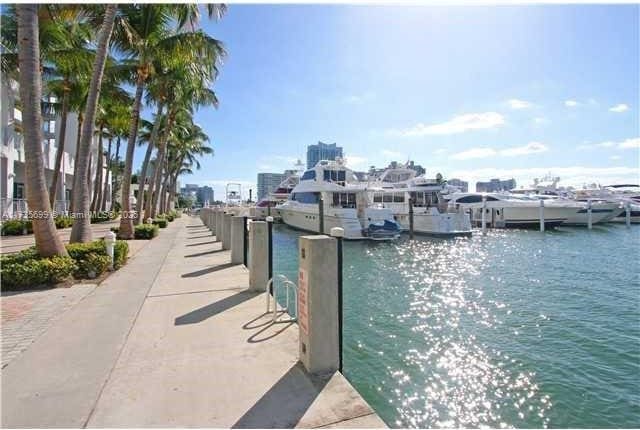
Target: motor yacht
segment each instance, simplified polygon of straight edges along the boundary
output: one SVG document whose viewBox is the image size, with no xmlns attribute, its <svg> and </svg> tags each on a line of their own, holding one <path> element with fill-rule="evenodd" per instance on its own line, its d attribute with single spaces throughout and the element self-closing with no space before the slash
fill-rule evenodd
<svg viewBox="0 0 640 430">
<path fill-rule="evenodd" d="M 568 217 L 562 225 L 583 226 L 587 226 L 589 222 L 589 203 L 591 206 L 591 223 L 595 224 L 608 222 L 620 214 L 623 210 L 618 202 L 607 201 L 598 199 L 576 200 L 549 195 L 534 194 L 520 197 L 525 198 L 529 198 L 533 200 L 545 200 L 545 209 L 552 206 L 571 207 L 575 207 L 575 213 Z"/>
<path fill-rule="evenodd" d="M 388 209 L 371 207 L 368 200 L 368 190 L 366 184 L 359 183 L 353 171 L 345 166 L 343 160 L 338 159 L 334 161 L 322 160 L 313 168 L 305 171 L 285 202 L 275 207 L 280 214 L 284 223 L 294 228 L 314 232 L 320 232 L 320 204 L 322 198 L 323 220 L 323 229 L 321 233 L 328 234 L 333 227 L 340 227 L 344 229 L 344 239 L 367 239 L 373 231 L 376 239 L 393 239 L 399 235 L 400 227 L 394 220 L 392 211 Z"/>
<path fill-rule="evenodd" d="M 486 207 L 485 220 L 487 225 L 498 228 L 525 228 L 540 227 L 540 201 L 534 198 L 506 193 L 461 193 L 457 192 L 444 196 L 452 204 L 470 210 L 472 222 L 476 225 L 482 225 L 482 208 Z M 579 209 L 574 206 L 550 205 L 545 204 L 543 212 L 545 229 L 559 226 L 576 213 Z"/>
<path fill-rule="evenodd" d="M 259 217 L 265 217 L 270 215 L 275 217 L 279 217 L 281 216 L 277 207 L 279 205 L 286 201 L 295 187 L 299 182 L 301 176 L 294 174 L 289 176 L 279 184 L 277 188 L 266 197 L 256 203 L 256 208 L 255 215 Z"/>
<path fill-rule="evenodd" d="M 460 208 L 450 207 L 447 200 L 443 199 L 443 193 L 448 192 L 446 182 L 442 181 L 441 175 L 435 179 L 428 179 L 422 176 L 416 177 L 414 170 L 403 168 L 398 169 L 389 169 L 369 185 L 371 190 L 370 195 L 371 203 L 377 207 L 390 209 L 393 213 L 395 219 L 404 231 L 410 229 L 409 200 L 412 199 L 413 205 L 413 224 L 414 232 L 431 235 L 446 236 L 460 236 L 471 235 L 472 231 L 469 216 Z"/>
</svg>

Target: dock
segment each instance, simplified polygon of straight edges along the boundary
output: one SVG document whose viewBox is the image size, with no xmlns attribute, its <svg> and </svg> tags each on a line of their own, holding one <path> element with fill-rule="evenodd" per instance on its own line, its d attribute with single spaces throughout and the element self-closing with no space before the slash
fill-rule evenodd
<svg viewBox="0 0 640 430">
<path fill-rule="evenodd" d="M 381 428 L 387 426 L 339 372 L 317 376 L 309 375 L 298 361 L 298 327 L 295 322 L 270 324 L 272 315 L 265 315 L 265 293 L 248 292 L 249 273 L 243 264 L 230 264 L 230 250 L 224 250 L 198 218 L 183 216 L 172 223 L 135 255 L 127 265 L 109 277 L 91 293 L 63 315 L 18 358 L 2 370 L 2 423 L 4 427 L 160 427 L 285 428 L 354 427 Z"/>
</svg>

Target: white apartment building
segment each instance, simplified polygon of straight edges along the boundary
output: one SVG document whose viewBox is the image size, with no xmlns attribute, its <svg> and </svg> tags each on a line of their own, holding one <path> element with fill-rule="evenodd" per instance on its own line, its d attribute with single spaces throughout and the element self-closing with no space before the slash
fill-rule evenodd
<svg viewBox="0 0 640 430">
<path fill-rule="evenodd" d="M 26 183 L 25 160 L 26 156 L 20 130 L 22 123 L 22 112 L 16 102 L 19 98 L 17 82 L 1 80 L 0 111 L 0 207 L 2 219 L 21 218 L 28 209 L 26 201 Z M 73 176 L 78 128 L 77 114 L 69 113 L 67 121 L 64 150 L 61 166 L 60 187 L 57 193 L 54 210 L 60 212 L 68 210 L 73 186 Z M 45 172 L 47 184 L 51 184 L 57 148 L 57 139 L 59 135 L 59 114 L 49 114 L 43 111 L 43 122 L 44 134 L 43 149 Z M 107 208 L 111 207 L 111 176 L 107 171 L 107 160 L 102 154 L 103 160 L 102 189 L 104 189 L 104 181 L 108 181 Z M 96 135 L 92 143 L 91 184 L 95 183 L 97 166 L 98 144 Z M 51 96 L 48 101 L 55 102 L 55 97 Z M 92 184 L 90 192 L 94 193 Z"/>
</svg>

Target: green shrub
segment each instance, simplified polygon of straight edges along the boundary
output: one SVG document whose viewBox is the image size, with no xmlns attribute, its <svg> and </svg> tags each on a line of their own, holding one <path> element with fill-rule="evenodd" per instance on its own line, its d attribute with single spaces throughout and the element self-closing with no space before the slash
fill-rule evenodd
<svg viewBox="0 0 640 430">
<path fill-rule="evenodd" d="M 8 220 L 2 223 L 2 235 L 21 235 L 25 234 L 29 234 L 33 233 L 32 220 Z"/>
<path fill-rule="evenodd" d="M 81 258 L 82 259 L 75 260 L 77 267 L 76 271 L 74 273 L 74 277 L 81 279 L 87 278 L 92 279 L 104 273 L 108 269 L 111 260 L 109 256 L 95 253 L 88 253 Z"/>
<path fill-rule="evenodd" d="M 134 231 L 134 235 L 135 239 L 151 239 L 158 235 L 159 228 L 156 224 L 141 224 L 136 226 Z"/>
<path fill-rule="evenodd" d="M 174 215 L 173 215 L 169 213 L 170 214 L 167 214 L 166 218 L 168 222 L 172 222 L 175 218 Z"/>
<path fill-rule="evenodd" d="M 31 247 L 15 253 L 2 255 L 0 258 L 0 265 L 5 266 L 3 265 L 16 264 L 20 264 L 27 260 L 40 258 L 38 253 L 35 247 Z"/>
<path fill-rule="evenodd" d="M 35 286 L 60 282 L 68 278 L 71 274 L 77 270 L 77 265 L 71 257 L 64 257 L 56 256 L 48 258 L 41 258 L 37 255 L 36 258 L 31 258 L 18 262 L 21 258 L 11 260 L 3 258 L 1 272 L 3 287 L 22 287 Z M 25 257 L 28 253 L 24 253 L 21 257 Z"/>
<path fill-rule="evenodd" d="M 117 240 L 114 247 L 114 269 L 118 269 L 123 266 L 126 262 L 128 258 L 129 246 L 127 242 L 123 240 Z"/>
<path fill-rule="evenodd" d="M 73 218 L 68 216 L 56 216 L 54 219 L 55 224 L 57 229 L 67 228 L 72 226 L 73 222 Z"/>
<path fill-rule="evenodd" d="M 160 228 L 166 228 L 168 224 L 168 222 L 166 218 L 157 218 L 153 220 L 153 225 L 157 225 Z"/>
</svg>

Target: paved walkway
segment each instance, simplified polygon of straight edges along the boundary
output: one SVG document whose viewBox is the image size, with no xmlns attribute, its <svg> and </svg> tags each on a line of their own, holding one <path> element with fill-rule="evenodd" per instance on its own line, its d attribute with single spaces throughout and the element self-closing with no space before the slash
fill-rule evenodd
<svg viewBox="0 0 640 430">
<path fill-rule="evenodd" d="M 2 236 L 0 240 L 0 254 L 11 253 L 17 252 L 35 245 L 34 234 L 29 235 L 15 236 Z M 119 219 L 106 222 L 91 224 L 92 231 L 94 240 L 95 239 L 103 238 L 106 233 L 110 231 L 111 227 L 118 227 L 120 223 Z M 68 243 L 71 232 L 71 228 L 59 229 L 58 232 L 64 243 Z"/>
<path fill-rule="evenodd" d="M 184 217 L 173 223 L 127 264 L 62 316 L 22 354 L 21 359 L 11 363 L 2 373 L 2 427 L 9 427 L 324 427 L 384 427 L 383 423 L 339 372 L 326 378 L 310 378 L 297 362 L 298 336 L 296 324 L 269 324 L 264 314 L 265 296 L 248 292 L 248 271 L 241 265 L 230 265 L 229 251 L 223 251 L 197 218 Z"/>
<path fill-rule="evenodd" d="M 86 282 L 76 284 L 69 288 L 63 287 L 34 290 L 2 291 L 0 297 L 2 346 L 1 351 L 1 368 L 4 368 L 24 351 L 62 315 L 81 301 L 96 288 L 96 283 Z M 129 241 L 129 258 L 131 258 L 141 250 L 149 241 L 144 240 Z"/>
</svg>

